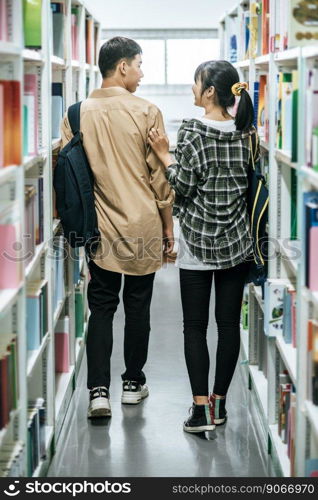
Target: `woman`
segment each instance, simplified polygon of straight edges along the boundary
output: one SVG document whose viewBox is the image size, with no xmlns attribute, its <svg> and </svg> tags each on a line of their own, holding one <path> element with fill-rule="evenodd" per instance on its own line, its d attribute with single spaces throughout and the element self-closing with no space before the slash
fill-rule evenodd
<svg viewBox="0 0 318 500">
<path fill-rule="evenodd" d="M 194 401 L 190 417 L 184 424 L 184 430 L 193 433 L 212 430 L 226 421 L 227 415 L 225 406 L 227 393 L 237 362 L 240 346 L 240 314 L 245 280 L 248 270 L 248 262 L 253 252 L 246 202 L 246 195 L 248 184 L 247 173 L 250 155 L 251 136 L 256 131 L 252 125 L 254 114 L 253 106 L 245 82 L 240 82 L 237 70 L 228 61 L 208 61 L 200 65 L 195 72 L 193 90 L 196 105 L 205 108 L 205 114 L 202 118 L 183 121 L 178 133 L 178 139 L 174 163 L 169 153 L 169 143 L 167 137 L 159 130 L 152 129 L 149 134 L 149 143 L 166 168 L 166 175 L 176 194 L 180 223 L 180 250 L 177 261 L 180 271 L 180 280 L 184 325 L 184 337 L 185 355 Z M 209 355 L 206 339 L 209 316 L 209 306 L 213 275 L 215 282 L 215 314 L 218 330 L 218 342 L 216 358 L 216 371 L 213 392 L 209 397 L 208 383 L 209 369 Z M 236 95 L 239 99 L 235 120 L 229 113 L 236 103 Z"/>
</svg>

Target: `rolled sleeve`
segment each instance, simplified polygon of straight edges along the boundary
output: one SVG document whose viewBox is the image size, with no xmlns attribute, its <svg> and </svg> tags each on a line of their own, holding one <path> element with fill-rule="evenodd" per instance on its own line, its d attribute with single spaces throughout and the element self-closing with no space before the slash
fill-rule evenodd
<svg viewBox="0 0 318 500">
<path fill-rule="evenodd" d="M 154 194 L 156 203 L 159 210 L 173 205 L 175 197 L 174 189 L 170 185 L 166 178 L 165 169 L 163 165 L 152 150 L 149 144 L 147 146 L 147 156 L 146 160 L 150 173 L 150 186 Z M 148 121 L 148 133 L 151 128 L 158 128 L 164 132 L 165 130 L 162 115 L 158 108 L 154 106 L 149 114 Z"/>
</svg>

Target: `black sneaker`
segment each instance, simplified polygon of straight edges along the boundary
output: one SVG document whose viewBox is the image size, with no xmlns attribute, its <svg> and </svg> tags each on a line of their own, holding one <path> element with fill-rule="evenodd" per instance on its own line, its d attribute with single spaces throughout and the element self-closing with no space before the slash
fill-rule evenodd
<svg viewBox="0 0 318 500">
<path fill-rule="evenodd" d="M 135 381 L 131 381 L 125 380 L 127 381 L 123 381 L 123 388 L 122 392 L 121 401 L 124 404 L 137 404 L 141 402 L 145 398 L 149 395 L 149 390 L 146 384 L 142 385 Z"/>
<path fill-rule="evenodd" d="M 215 429 L 215 425 L 211 421 L 210 407 L 208 404 L 204 405 L 197 405 L 193 402 L 193 406 L 190 408 L 191 414 L 187 421 L 185 421 L 183 427 L 184 431 L 191 433 L 197 433 L 209 431 L 213 431 Z"/>
<path fill-rule="evenodd" d="M 211 419 L 212 423 L 216 425 L 221 425 L 225 423 L 227 419 L 227 412 L 225 407 L 226 401 L 225 397 L 222 399 L 216 398 L 214 394 L 209 395 L 209 400 Z"/>
<path fill-rule="evenodd" d="M 111 410 L 109 398 L 109 392 L 106 387 L 102 386 L 103 387 L 98 387 L 92 388 L 89 392 L 89 396 L 90 400 L 88 410 L 88 418 L 109 417 L 111 416 Z"/>
</svg>

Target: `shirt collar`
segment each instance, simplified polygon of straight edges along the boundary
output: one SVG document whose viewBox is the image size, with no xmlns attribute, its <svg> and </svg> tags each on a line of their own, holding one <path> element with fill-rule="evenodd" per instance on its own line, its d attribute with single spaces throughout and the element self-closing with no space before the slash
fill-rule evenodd
<svg viewBox="0 0 318 500">
<path fill-rule="evenodd" d="M 100 88 L 93 90 L 89 96 L 91 98 L 103 98 L 108 97 L 117 96 L 125 94 L 130 94 L 131 96 L 131 92 L 122 87 L 109 87 L 107 88 Z"/>
</svg>

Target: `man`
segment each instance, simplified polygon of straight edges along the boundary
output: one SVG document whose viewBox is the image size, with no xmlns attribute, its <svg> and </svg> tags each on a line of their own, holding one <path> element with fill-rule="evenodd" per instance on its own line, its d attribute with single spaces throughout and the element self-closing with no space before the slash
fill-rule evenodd
<svg viewBox="0 0 318 500">
<path fill-rule="evenodd" d="M 118 305 L 121 282 L 124 274 L 123 298 L 125 313 L 124 348 L 125 371 L 122 376 L 123 384 L 122 403 L 137 404 L 149 395 L 145 375 L 142 370 L 147 358 L 150 323 L 150 308 L 155 272 L 162 266 L 163 242 L 165 254 L 173 251 L 173 233 L 172 208 L 174 193 L 166 180 L 163 166 L 156 157 L 147 143 L 148 134 L 151 128 L 163 128 L 162 116 L 157 107 L 145 100 L 133 95 L 137 88 L 143 75 L 141 68 L 141 48 L 135 41 L 121 37 L 115 37 L 102 45 L 99 56 L 99 66 L 103 79 L 102 87 L 93 91 L 81 107 L 81 128 L 84 148 L 95 177 L 95 204 L 102 240 L 96 253 L 89 263 L 91 279 L 88 285 L 88 302 L 91 313 L 88 326 L 87 353 L 88 373 L 87 386 L 90 391 L 88 418 L 112 415 L 109 398 L 110 374 L 110 362 L 113 340 L 113 317 Z M 63 147 L 73 136 L 66 116 L 62 124 L 62 139 Z"/>
</svg>

